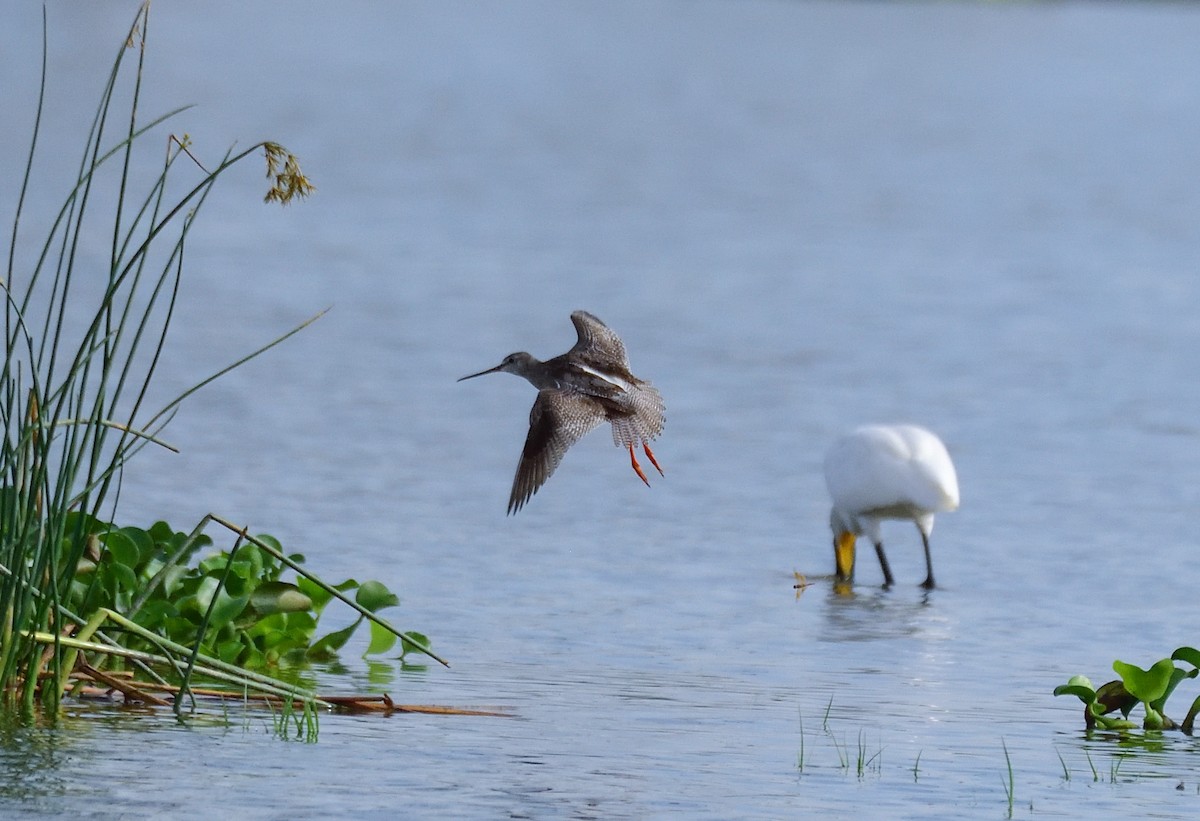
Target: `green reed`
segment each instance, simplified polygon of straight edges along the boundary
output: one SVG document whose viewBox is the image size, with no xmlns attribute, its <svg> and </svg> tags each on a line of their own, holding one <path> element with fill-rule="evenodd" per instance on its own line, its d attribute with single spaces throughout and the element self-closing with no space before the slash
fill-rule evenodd
<svg viewBox="0 0 1200 821">
<path fill-rule="evenodd" d="M 145 407 L 177 304 L 187 238 L 217 179 L 232 166 L 261 151 L 265 155 L 270 188 L 265 199 L 283 203 L 313 190 L 291 155 L 275 143 L 263 142 L 236 153 L 230 150 L 207 170 L 195 159 L 188 138 L 165 134 L 165 123 L 184 109 L 176 109 L 144 121 L 139 112 L 149 15 L 145 4 L 139 10 L 105 80 L 74 176 L 60 208 L 36 239 L 23 230 L 27 192 L 48 183 L 34 177 L 47 90 L 47 34 L 43 20 L 42 68 L 31 140 L 20 185 L 3 280 L 5 355 L 0 377 L 0 597 L 0 691 L 6 704 L 31 712 L 40 698 L 47 707 L 57 707 L 69 670 L 64 661 L 76 655 L 63 642 L 69 627 L 88 620 L 65 606 L 69 586 L 96 540 L 82 530 L 83 516 L 111 520 L 121 474 L 131 457 L 149 444 L 168 447 L 158 436 L 183 400 L 200 387 L 286 338 L 290 333 L 192 386 L 154 410 Z M 97 263 L 96 248 L 107 248 Z"/>
</svg>

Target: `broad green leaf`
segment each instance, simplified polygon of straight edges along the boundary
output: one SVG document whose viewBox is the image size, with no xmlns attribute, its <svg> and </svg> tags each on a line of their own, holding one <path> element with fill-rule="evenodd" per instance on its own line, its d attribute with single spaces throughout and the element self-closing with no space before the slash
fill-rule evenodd
<svg viewBox="0 0 1200 821">
<path fill-rule="evenodd" d="M 165 522 L 160 520 L 154 523 L 147 531 L 148 535 L 157 543 L 167 543 L 174 535 L 174 530 Z"/>
<path fill-rule="evenodd" d="M 297 585 L 275 581 L 270 581 L 259 585 L 250 596 L 251 604 L 257 612 L 264 615 L 274 613 L 285 612 L 306 611 L 312 607 L 312 600 L 298 589 Z"/>
<path fill-rule="evenodd" d="M 1136 729 L 1137 725 L 1130 721 L 1123 718 L 1119 719 L 1103 715 L 1096 715 L 1096 722 L 1106 729 L 1113 730 L 1127 730 Z"/>
<path fill-rule="evenodd" d="M 120 590 L 131 591 L 138 588 L 138 583 L 136 575 L 131 567 L 122 563 L 105 564 L 105 577 L 115 583 L 115 587 L 107 588 L 112 596 L 116 596 Z"/>
<path fill-rule="evenodd" d="M 196 624 L 189 619 L 182 615 L 178 616 L 168 617 L 164 620 L 164 626 L 166 634 L 174 640 L 187 645 L 195 634 Z"/>
<path fill-rule="evenodd" d="M 1076 695 L 1084 704 L 1090 704 L 1094 702 L 1096 697 L 1095 691 L 1090 685 L 1076 684 L 1070 683 L 1056 687 L 1052 694 L 1056 696 L 1065 695 Z"/>
<path fill-rule="evenodd" d="M 225 590 L 232 596 L 250 596 L 257 587 L 256 579 L 248 579 L 235 572 L 236 568 L 232 568 L 230 573 L 225 579 Z M 216 574 L 216 578 L 219 579 L 221 574 Z"/>
<path fill-rule="evenodd" d="M 112 561 L 120 564 L 132 570 L 138 566 L 141 555 L 137 545 L 132 538 L 120 530 L 109 532 L 101 538 Z"/>
<path fill-rule="evenodd" d="M 1137 698 L 1129 694 L 1121 680 L 1113 680 L 1102 685 L 1096 691 L 1096 702 L 1094 706 L 1098 713 L 1106 713 L 1119 708 L 1126 717 L 1138 702 Z"/>
<path fill-rule="evenodd" d="M 297 578 L 296 584 L 299 590 L 309 597 L 312 603 L 312 610 L 319 615 L 327 604 L 334 597 L 324 589 L 305 577 L 302 576 Z"/>
<path fill-rule="evenodd" d="M 270 630 L 261 634 L 256 643 L 265 651 L 269 651 L 277 645 L 287 640 L 287 633 L 281 630 Z"/>
<path fill-rule="evenodd" d="M 198 569 L 205 574 L 222 573 L 229 560 L 228 553 L 221 553 L 207 557 L 199 562 Z"/>
<path fill-rule="evenodd" d="M 1166 658 L 1158 661 L 1147 670 L 1143 670 L 1135 665 L 1129 664 L 1118 660 L 1113 662 L 1113 669 L 1121 676 L 1126 690 L 1136 698 L 1148 704 L 1162 697 L 1170 683 L 1172 674 L 1175 669 L 1172 659 Z"/>
<path fill-rule="evenodd" d="M 242 642 L 237 640 L 229 640 L 217 644 L 215 648 L 215 654 L 218 659 L 227 663 L 233 664 L 237 663 L 243 652 L 246 649 Z"/>
<path fill-rule="evenodd" d="M 218 630 L 233 621 L 245 608 L 249 600 L 249 596 L 230 596 L 223 591 L 217 596 L 217 602 L 212 611 L 208 625 L 210 630 Z"/>
<path fill-rule="evenodd" d="M 308 648 L 315 632 L 316 622 L 310 612 L 304 611 L 276 614 L 281 620 L 281 630 L 287 635 L 287 651 L 297 648 L 304 650 Z"/>
<path fill-rule="evenodd" d="M 1180 682 L 1186 678 L 1195 678 L 1200 671 L 1195 668 L 1187 671 L 1177 667 L 1173 667 L 1169 683 L 1166 689 L 1162 695 L 1151 703 L 1154 708 L 1162 713 L 1165 702 L 1170 696 Z"/>
<path fill-rule="evenodd" d="M 1187 646 L 1177 648 L 1171 656 L 1172 660 L 1176 660 L 1183 661 L 1191 665 L 1195 668 L 1200 668 L 1200 651 L 1193 647 Z"/>
<path fill-rule="evenodd" d="M 244 546 L 238 553 L 238 560 L 246 563 L 246 569 L 245 578 L 263 578 L 266 574 L 267 562 L 270 558 L 265 556 L 261 549 L 252 544 Z"/>
<path fill-rule="evenodd" d="M 284 552 L 281 543 L 274 537 L 268 534 L 256 534 L 256 538 L 260 541 L 268 545 L 282 555 Z"/>
<path fill-rule="evenodd" d="M 139 528 L 129 526 L 120 528 L 119 532 L 128 537 L 137 547 L 139 554 L 138 564 L 139 566 L 151 558 L 154 553 L 154 541 L 148 532 Z"/>
<path fill-rule="evenodd" d="M 363 656 L 384 653 L 391 649 L 397 640 L 396 634 L 385 628 L 375 622 L 370 622 L 370 628 L 371 640 Z"/>
<path fill-rule="evenodd" d="M 174 565 L 166 571 L 160 589 L 169 597 L 175 596 L 187 575 L 187 569 L 179 565 Z"/>
<path fill-rule="evenodd" d="M 360 617 L 348 627 L 326 635 L 313 644 L 307 653 L 308 657 L 316 659 L 325 658 L 336 653 L 342 647 L 354 632 L 364 618 Z"/>
<path fill-rule="evenodd" d="M 1181 728 L 1189 736 L 1193 734 L 1195 720 L 1200 711 L 1200 695 L 1194 701 L 1186 716 Z"/>
<path fill-rule="evenodd" d="M 399 598 L 394 594 L 383 584 L 377 581 L 367 581 L 360 586 L 355 596 L 356 602 L 369 611 L 374 613 L 383 608 L 399 605 Z"/>
<path fill-rule="evenodd" d="M 401 638 L 402 651 L 401 656 L 402 657 L 410 652 L 419 652 L 423 653 L 425 648 L 430 648 L 430 643 L 427 636 L 418 632 L 412 631 L 406 631 Z"/>
<path fill-rule="evenodd" d="M 146 602 L 134 617 L 134 621 L 144 627 L 152 629 L 169 618 L 177 616 L 177 611 L 173 604 L 166 600 L 159 599 Z"/>
</svg>

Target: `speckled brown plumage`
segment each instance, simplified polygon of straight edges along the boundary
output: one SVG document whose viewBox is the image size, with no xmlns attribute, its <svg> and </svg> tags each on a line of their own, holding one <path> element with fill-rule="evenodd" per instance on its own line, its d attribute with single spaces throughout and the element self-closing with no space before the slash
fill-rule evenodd
<svg viewBox="0 0 1200 821">
<path fill-rule="evenodd" d="M 467 379 L 493 372 L 508 372 L 524 377 L 540 390 L 530 413 L 530 426 L 510 494 L 508 509 L 510 515 L 521 509 L 555 471 L 567 450 L 588 432 L 606 420 L 611 426 L 615 445 L 629 449 L 632 467 L 645 484 L 649 483 L 636 458 L 634 448 L 640 446 L 661 475 L 662 470 L 648 444 L 662 432 L 665 422 L 665 407 L 660 393 L 651 384 L 632 375 L 625 348 L 619 337 L 598 318 L 583 310 L 570 314 L 579 339 L 569 352 L 542 362 L 524 352 L 510 354 L 499 366 L 461 378 Z"/>
</svg>

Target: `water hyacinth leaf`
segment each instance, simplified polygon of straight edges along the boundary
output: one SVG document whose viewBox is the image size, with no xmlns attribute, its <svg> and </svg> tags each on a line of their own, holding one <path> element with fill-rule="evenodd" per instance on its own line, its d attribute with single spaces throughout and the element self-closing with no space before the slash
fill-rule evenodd
<svg viewBox="0 0 1200 821">
<path fill-rule="evenodd" d="M 365 609 L 373 613 L 384 608 L 399 605 L 400 599 L 383 584 L 377 581 L 367 581 L 360 586 L 355 597 L 356 602 Z"/>
<path fill-rule="evenodd" d="M 312 609 L 318 616 L 322 613 L 325 607 L 333 597 L 325 588 L 305 577 L 301 576 L 297 578 L 297 585 L 302 592 L 310 597 L 313 603 Z M 339 584 L 331 586 L 339 592 L 345 593 L 358 587 L 358 583 L 353 579 L 347 579 Z"/>
<path fill-rule="evenodd" d="M 213 607 L 208 625 L 210 630 L 219 630 L 231 622 L 244 611 L 249 601 L 249 596 L 230 596 L 222 590 L 217 596 L 216 603 Z"/>
<path fill-rule="evenodd" d="M 256 561 L 251 550 L 239 550 L 236 558 L 232 563 L 228 563 L 228 554 L 222 554 L 222 557 L 228 565 L 231 578 L 235 577 L 240 579 L 257 581 L 265 576 L 261 561 Z M 219 570 L 210 571 L 223 574 L 226 565 L 222 565 Z"/>
<path fill-rule="evenodd" d="M 223 552 L 207 557 L 199 562 L 198 566 L 200 571 L 205 574 L 221 574 L 228 563 L 229 555 Z"/>
<path fill-rule="evenodd" d="M 348 627 L 326 635 L 313 644 L 307 652 L 307 657 L 314 659 L 322 659 L 330 657 L 343 647 L 363 619 L 361 615 L 355 622 Z"/>
<path fill-rule="evenodd" d="M 275 613 L 261 617 L 257 620 L 244 631 L 245 635 L 257 643 L 262 643 L 266 636 L 273 632 L 280 632 L 286 630 L 286 613 Z"/>
<path fill-rule="evenodd" d="M 287 635 L 285 631 L 276 629 L 263 632 L 257 642 L 265 652 L 269 652 L 278 645 L 287 640 Z"/>
<path fill-rule="evenodd" d="M 256 534 L 255 538 L 271 547 L 280 554 L 284 553 L 281 543 L 274 537 L 268 534 Z"/>
<path fill-rule="evenodd" d="M 104 573 L 106 578 L 112 586 L 105 585 L 109 592 L 114 596 L 133 590 L 137 587 L 137 578 L 132 568 L 122 563 L 105 564 Z"/>
<path fill-rule="evenodd" d="M 240 575 L 235 567 L 225 579 L 225 589 L 228 594 L 232 596 L 249 596 L 257 586 L 256 580 L 252 578 L 248 578 Z M 216 577 L 220 580 L 219 576 Z"/>
<path fill-rule="evenodd" d="M 109 532 L 103 535 L 102 540 L 111 560 L 132 570 L 138 566 L 141 554 L 136 543 L 130 536 L 119 530 Z"/>
<path fill-rule="evenodd" d="M 1189 646 L 1184 646 L 1175 650 L 1171 657 L 1172 660 L 1183 661 L 1193 666 L 1193 668 L 1200 668 L 1200 650 Z"/>
<path fill-rule="evenodd" d="M 401 638 L 401 648 L 402 646 L 401 659 L 409 652 L 423 652 L 423 648 L 430 648 L 429 640 L 427 636 L 415 631 L 406 631 Z"/>
<path fill-rule="evenodd" d="M 375 622 L 369 622 L 371 640 L 363 656 L 373 655 L 387 652 L 394 646 L 397 640 L 397 636 L 392 632 L 381 626 Z"/>
<path fill-rule="evenodd" d="M 1129 664 L 1118 660 L 1113 662 L 1113 669 L 1121 676 L 1126 690 L 1136 698 L 1148 704 L 1162 697 L 1170 684 L 1172 675 L 1175 669 L 1173 661 L 1167 658 L 1158 661 L 1147 670 L 1143 670 L 1135 665 Z"/>
<path fill-rule="evenodd" d="M 1193 734 L 1195 720 L 1200 710 L 1200 695 L 1194 701 L 1186 716 L 1184 721 L 1181 726 L 1182 731 L 1189 735 Z"/>
<path fill-rule="evenodd" d="M 1094 706 L 1099 714 L 1110 712 L 1119 709 L 1126 717 L 1138 702 L 1137 698 L 1131 695 L 1125 688 L 1124 683 L 1120 680 L 1115 680 L 1106 683 L 1096 690 L 1096 702 Z"/>
<path fill-rule="evenodd" d="M 177 617 L 178 613 L 172 602 L 162 599 L 147 601 L 132 619 L 138 624 L 144 627 L 153 628 L 171 618 Z"/>
<path fill-rule="evenodd" d="M 174 530 L 164 521 L 156 521 L 148 530 L 147 533 L 155 542 L 164 544 L 169 542 L 175 535 Z"/>
<path fill-rule="evenodd" d="M 164 574 L 161 586 L 162 591 L 169 597 L 174 597 L 178 590 L 183 584 L 188 572 L 186 568 L 180 565 L 175 565 L 167 569 Z"/>
<path fill-rule="evenodd" d="M 1122 718 L 1121 719 L 1101 715 L 1095 717 L 1097 722 L 1106 729 L 1113 730 L 1129 730 L 1136 729 L 1137 725 L 1126 719 Z"/>
<path fill-rule="evenodd" d="M 1086 704 L 1090 704 L 1096 700 L 1096 693 L 1090 681 L 1086 676 L 1076 675 L 1069 679 L 1066 684 L 1056 687 L 1053 692 L 1054 696 L 1067 695 L 1075 695 Z"/>
<path fill-rule="evenodd" d="M 1181 668 L 1174 667 L 1167 687 L 1162 696 L 1151 703 L 1157 710 L 1162 711 L 1164 703 L 1170 696 L 1180 682 L 1187 678 L 1195 678 L 1200 671 L 1194 668 L 1187 672 Z"/>
<path fill-rule="evenodd" d="M 283 582 L 269 581 L 259 585 L 250 596 L 251 604 L 257 613 L 264 614 L 283 613 L 308 610 L 312 607 L 312 600 L 295 585 Z"/>
<path fill-rule="evenodd" d="M 246 648 L 239 640 L 230 640 L 218 643 L 215 649 L 215 654 L 218 659 L 227 663 L 232 664 L 238 663 L 243 653 Z"/>
<path fill-rule="evenodd" d="M 317 622 L 310 612 L 306 610 L 277 614 L 283 618 L 284 628 L 288 635 L 295 640 L 302 642 L 305 648 L 309 645 L 316 628 Z"/>
<path fill-rule="evenodd" d="M 148 560 L 154 555 L 155 549 L 154 541 L 148 532 L 139 528 L 127 526 L 121 528 L 117 531 L 125 535 L 136 545 L 139 554 L 138 565 Z"/>
</svg>

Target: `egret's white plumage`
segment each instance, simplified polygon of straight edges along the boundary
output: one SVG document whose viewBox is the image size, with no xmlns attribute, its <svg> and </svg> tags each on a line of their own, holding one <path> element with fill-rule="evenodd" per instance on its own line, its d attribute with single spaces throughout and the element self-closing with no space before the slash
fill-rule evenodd
<svg viewBox="0 0 1200 821">
<path fill-rule="evenodd" d="M 867 425 L 841 436 L 827 451 L 824 466 L 827 486 L 833 502 L 830 520 L 834 536 L 835 559 L 838 578 L 847 581 L 853 576 L 855 538 L 860 535 L 869 538 L 875 547 L 887 585 L 894 583 L 883 549 L 880 524 L 883 519 L 906 519 L 914 522 L 921 534 L 926 556 L 927 576 L 923 586 L 930 588 L 935 586 L 928 544 L 936 513 L 955 510 L 959 504 L 959 492 L 955 468 L 942 441 L 927 429 L 912 425 Z"/>
</svg>

